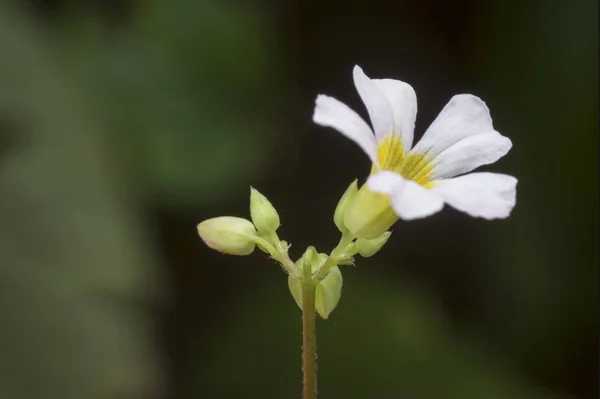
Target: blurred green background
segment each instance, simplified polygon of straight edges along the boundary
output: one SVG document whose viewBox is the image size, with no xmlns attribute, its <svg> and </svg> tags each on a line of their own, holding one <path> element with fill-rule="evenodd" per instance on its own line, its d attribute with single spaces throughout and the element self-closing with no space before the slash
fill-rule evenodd
<svg viewBox="0 0 600 399">
<path fill-rule="evenodd" d="M 369 162 L 353 142 L 310 122 L 316 94 L 332 94 L 366 115 L 351 81 L 351 68 L 359 63 L 370 76 L 407 80 L 418 93 L 417 139 L 453 94 L 472 93 L 482 97 L 490 107 L 496 128 L 515 143 L 511 153 L 490 169 L 519 177 L 517 206 L 509 220 L 490 222 L 472 219 L 449 208 L 426 220 L 396 224 L 390 243 L 376 256 L 344 269 L 344 294 L 330 320 L 318 322 L 320 398 L 432 399 L 596 398 L 598 394 L 597 284 L 598 235 L 598 3 L 592 0 L 557 3 L 547 0 L 514 3 L 497 0 L 352 1 L 94 0 L 0 0 L 0 399 L 59 398 L 300 398 L 300 313 L 288 292 L 285 274 L 260 251 L 245 258 L 221 255 L 206 248 L 197 237 L 196 223 L 218 215 L 248 216 L 249 185 L 256 187 L 275 204 L 284 222 L 279 235 L 293 244 L 290 254 L 298 258 L 309 243 L 327 253 L 339 239 L 331 218 L 337 201 L 353 178 L 365 179 Z"/>
</svg>

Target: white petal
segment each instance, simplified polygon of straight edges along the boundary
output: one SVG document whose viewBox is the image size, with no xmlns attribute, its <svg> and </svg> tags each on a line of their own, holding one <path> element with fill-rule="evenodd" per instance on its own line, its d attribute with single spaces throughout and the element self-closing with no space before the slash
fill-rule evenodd
<svg viewBox="0 0 600 399">
<path fill-rule="evenodd" d="M 406 185 L 407 180 L 400 175 L 394 172 L 385 170 L 370 175 L 367 181 L 368 186 L 371 191 L 382 194 L 391 195 L 396 192 L 403 190 Z"/>
<path fill-rule="evenodd" d="M 408 180 L 405 190 L 401 193 L 392 195 L 392 206 L 400 218 L 406 220 L 410 220 L 429 216 L 441 210 L 444 204 L 443 200 L 434 192 L 426 189 L 417 183 Z"/>
<path fill-rule="evenodd" d="M 407 152 L 411 149 L 413 141 L 415 123 L 417 111 L 417 100 L 415 90 L 408 84 L 399 80 L 385 79 L 372 79 L 388 99 L 391 105 L 393 114 L 394 134 L 400 135 L 404 148 Z"/>
<path fill-rule="evenodd" d="M 451 179 L 435 181 L 435 186 L 432 190 L 439 194 L 449 205 L 474 217 L 479 217 L 487 219 L 505 218 L 508 217 L 516 202 L 516 189 L 517 179 L 508 175 L 483 172 L 481 173 L 473 173 Z"/>
<path fill-rule="evenodd" d="M 434 168 L 430 177 L 433 180 L 449 178 L 469 172 L 480 166 L 490 164 L 495 162 L 506 154 L 512 146 L 512 141 L 495 131 L 482 133 L 467 137 L 457 142 L 441 153 L 433 160 Z"/>
<path fill-rule="evenodd" d="M 370 128 L 364 120 L 355 112 L 346 105 L 339 101 L 331 97 L 323 95 L 317 96 L 313 117 L 314 122 L 323 126 L 331 127 L 335 129 L 358 144 L 365 152 L 374 164 L 378 166 L 377 155 L 377 146 L 375 138 Z"/>
<path fill-rule="evenodd" d="M 353 73 L 354 83 L 361 98 L 367 109 L 377 140 L 381 141 L 383 137 L 393 132 L 393 116 L 391 104 L 388 99 L 373 80 L 367 77 L 359 66 L 354 66 Z"/>
<path fill-rule="evenodd" d="M 399 217 L 405 220 L 409 220 L 426 217 L 439 211 L 443 208 L 443 200 L 435 192 L 426 189 L 420 185 L 410 180 L 407 180 L 398 174 L 390 171 L 382 171 L 370 176 L 367 181 L 368 186 L 371 191 L 389 195 L 391 200 L 392 207 Z"/>
<path fill-rule="evenodd" d="M 430 158 L 434 158 L 452 145 L 465 138 L 476 134 L 494 131 L 490 114 L 488 108 L 482 100 L 475 96 L 466 94 L 454 96 L 444 108 L 427 130 L 420 141 L 416 145 L 411 152 L 422 155 L 426 155 Z"/>
</svg>

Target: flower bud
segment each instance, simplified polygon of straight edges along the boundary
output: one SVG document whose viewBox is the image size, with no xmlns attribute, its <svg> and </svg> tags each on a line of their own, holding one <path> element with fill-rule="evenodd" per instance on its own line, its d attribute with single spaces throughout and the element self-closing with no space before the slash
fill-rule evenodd
<svg viewBox="0 0 600 399">
<path fill-rule="evenodd" d="M 268 199 L 254 188 L 251 188 L 250 205 L 250 212 L 252 221 L 256 227 L 257 230 L 263 235 L 268 236 L 273 234 L 280 227 L 280 221 L 278 213 Z"/>
<path fill-rule="evenodd" d="M 305 266 L 306 265 L 311 268 L 311 273 L 314 268 L 313 264 L 314 265 L 319 262 L 319 255 L 314 246 L 309 246 L 303 254 L 301 258 L 296 262 L 296 266 L 297 266 L 299 270 L 303 271 Z"/>
<path fill-rule="evenodd" d="M 318 313 L 323 319 L 327 319 L 330 314 L 336 307 L 341 297 L 342 279 L 341 272 L 337 266 L 330 270 L 326 276 L 317 284 L 315 296 L 315 306 Z M 315 248 L 310 246 L 296 264 L 300 268 L 307 267 L 311 267 L 311 273 L 315 272 L 329 257 L 325 254 L 320 254 L 316 252 Z M 298 306 L 302 308 L 302 281 L 290 275 L 288 278 L 288 287 Z"/>
<path fill-rule="evenodd" d="M 236 217 L 224 216 L 205 220 L 197 226 L 199 235 L 206 245 L 213 249 L 226 254 L 235 255 L 248 255 L 254 251 L 255 243 L 252 238 L 256 235 L 256 230 L 253 224 L 249 221 L 245 219 Z"/>
<path fill-rule="evenodd" d="M 352 199 L 344 214 L 344 223 L 348 230 L 356 237 L 371 240 L 378 238 L 384 233 L 398 220 L 398 216 L 391 207 L 389 196 L 372 192 L 368 189 L 367 184 L 364 184 Z"/>
<path fill-rule="evenodd" d="M 334 222 L 338 229 L 343 233 L 347 232 L 348 230 L 344 223 L 344 215 L 348 206 L 352 199 L 358 191 L 357 185 L 357 181 L 355 179 L 347 189 L 339 201 L 334 214 Z"/>
<path fill-rule="evenodd" d="M 357 250 L 360 255 L 366 258 L 372 256 L 381 250 L 383 246 L 388 240 L 392 233 L 388 231 L 384 233 L 379 237 L 375 239 L 369 240 L 362 238 L 357 239 L 356 244 Z"/>
</svg>

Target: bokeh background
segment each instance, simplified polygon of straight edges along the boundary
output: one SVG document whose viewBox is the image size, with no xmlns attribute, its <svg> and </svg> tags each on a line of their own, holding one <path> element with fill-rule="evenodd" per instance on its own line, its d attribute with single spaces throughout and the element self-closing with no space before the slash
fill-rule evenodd
<svg viewBox="0 0 600 399">
<path fill-rule="evenodd" d="M 490 107 L 496 128 L 514 141 L 513 151 L 490 169 L 519 177 L 517 206 L 509 220 L 490 222 L 472 219 L 449 208 L 429 219 L 396 224 L 391 240 L 377 256 L 343 269 L 344 294 L 330 320 L 318 322 L 319 390 L 322 398 L 477 399 L 545 398 L 550 399 L 596 398 L 598 381 L 597 294 L 598 277 L 598 5 L 596 1 L 486 1 L 282 0 L 278 1 L 162 0 L 0 0 L 0 399 L 257 398 L 300 398 L 301 315 L 289 293 L 285 274 L 260 251 L 242 259 L 210 251 L 197 237 L 196 223 L 218 215 L 248 216 L 249 185 L 258 188 L 275 204 L 283 221 L 279 236 L 291 242 L 294 259 L 310 244 L 327 253 L 339 238 L 331 219 L 337 201 L 353 178 L 364 179 L 370 165 L 358 147 L 340 135 L 310 122 L 316 94 L 334 95 L 367 116 L 352 83 L 351 68 L 359 63 L 370 76 L 402 79 L 412 84 L 418 95 L 417 139 L 453 94 L 472 93 L 482 97 Z"/>
</svg>

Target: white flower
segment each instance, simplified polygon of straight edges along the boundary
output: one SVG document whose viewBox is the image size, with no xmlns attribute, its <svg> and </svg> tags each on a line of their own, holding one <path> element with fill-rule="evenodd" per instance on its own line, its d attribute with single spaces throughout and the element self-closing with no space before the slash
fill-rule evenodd
<svg viewBox="0 0 600 399">
<path fill-rule="evenodd" d="M 492 173 L 467 173 L 478 167 L 495 162 L 510 150 L 512 142 L 494 129 L 488 108 L 482 100 L 473 95 L 463 94 L 454 96 L 440 113 L 417 144 L 413 148 L 413 135 L 417 110 L 416 94 L 411 86 L 401 81 L 389 79 L 369 79 L 359 66 L 355 66 L 353 71 L 354 83 L 359 94 L 367 109 L 374 130 L 356 113 L 347 106 L 334 98 L 324 95 L 317 96 L 313 119 L 318 124 L 334 128 L 358 144 L 370 158 L 373 164 L 366 186 L 372 192 L 385 195 L 389 205 L 401 219 L 422 218 L 441 210 L 445 203 L 472 216 L 488 219 L 507 218 L 515 204 L 517 179 L 508 175 Z"/>
</svg>

